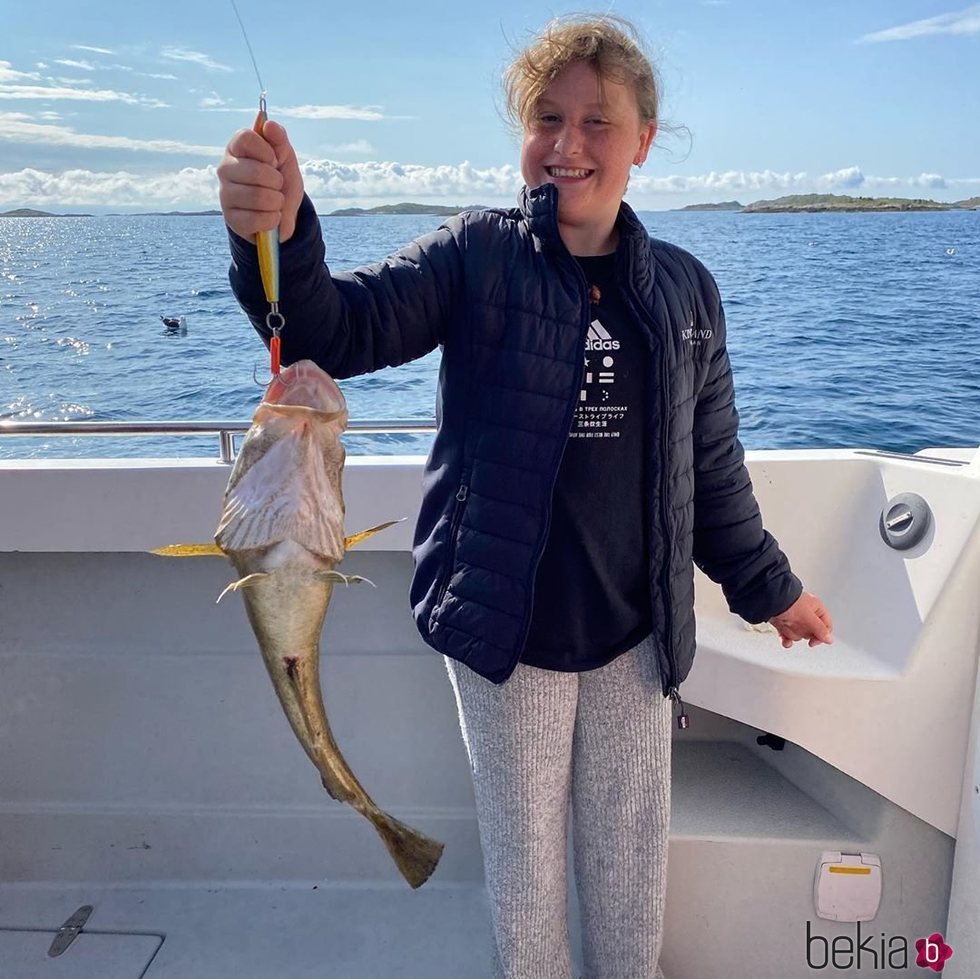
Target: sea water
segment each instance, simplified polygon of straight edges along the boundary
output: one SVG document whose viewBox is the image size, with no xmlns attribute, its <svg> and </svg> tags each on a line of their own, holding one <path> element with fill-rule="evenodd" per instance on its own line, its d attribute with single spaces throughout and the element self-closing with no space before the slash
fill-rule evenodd
<svg viewBox="0 0 980 979">
<path fill-rule="evenodd" d="M 650 233 L 689 249 L 707 265 L 718 281 L 725 306 L 743 444 L 751 448 L 865 447 L 908 452 L 931 446 L 980 446 L 980 211 L 890 213 L 780 214 L 641 212 Z M 142 421 L 201 420 L 247 421 L 261 395 L 252 373 L 267 377 L 268 355 L 229 291 L 227 233 L 219 216 L 107 216 L 98 218 L 0 218 L 0 418 L 27 421 Z M 432 419 L 439 353 L 435 351 L 413 363 L 342 382 L 352 419 Z M 441 222 L 431 215 L 322 218 L 330 267 L 340 271 L 378 260 Z M 34 438 L 0 436 L 0 457 L 35 457 L 216 455 L 216 437 Z M 418 435 L 348 436 L 348 452 L 426 452 L 431 437 Z M 169 335 L 160 316 L 185 316 L 187 335 Z"/>
</svg>

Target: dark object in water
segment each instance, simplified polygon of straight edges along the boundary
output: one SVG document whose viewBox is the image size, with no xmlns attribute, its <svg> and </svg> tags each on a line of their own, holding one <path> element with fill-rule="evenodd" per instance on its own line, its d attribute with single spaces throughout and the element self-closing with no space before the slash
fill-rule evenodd
<svg viewBox="0 0 980 979">
<path fill-rule="evenodd" d="M 160 316 L 165 328 L 162 335 L 167 336 L 187 336 L 187 330 L 185 316 L 173 317 Z"/>
</svg>

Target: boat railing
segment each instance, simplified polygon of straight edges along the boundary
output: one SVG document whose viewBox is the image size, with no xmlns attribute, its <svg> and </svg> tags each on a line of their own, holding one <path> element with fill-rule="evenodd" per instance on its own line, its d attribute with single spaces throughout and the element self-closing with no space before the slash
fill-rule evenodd
<svg viewBox="0 0 980 979">
<path fill-rule="evenodd" d="M 940 457 L 927 456 L 884 450 L 862 450 L 855 450 L 855 454 L 872 456 L 880 458 L 892 458 L 917 462 L 927 464 L 951 467 L 969 467 L 972 463 L 970 459 L 948 459 Z"/>
<path fill-rule="evenodd" d="M 99 436 L 217 435 L 219 439 L 219 457 L 221 462 L 232 464 L 235 457 L 235 438 L 248 430 L 250 423 L 243 421 L 76 421 L 67 422 L 49 421 L 29 422 L 0 419 L 0 435 L 44 437 Z M 346 432 L 353 435 L 403 434 L 430 434 L 436 431 L 435 421 L 431 419 L 412 420 L 408 419 L 382 419 L 378 420 L 350 420 Z"/>
<path fill-rule="evenodd" d="M 251 423 L 244 421 L 58 421 L 27 422 L 7 419 L 0 421 L 0 435 L 45 437 L 98 436 L 217 435 L 219 439 L 219 459 L 225 463 L 233 463 L 235 456 L 235 437 L 247 431 Z M 353 435 L 408 434 L 433 434 L 436 430 L 435 419 L 361 419 L 348 421 L 346 432 Z M 953 459 L 874 449 L 857 449 L 856 454 L 899 459 L 926 464 L 953 467 L 980 466 L 980 448 L 971 459 Z"/>
</svg>

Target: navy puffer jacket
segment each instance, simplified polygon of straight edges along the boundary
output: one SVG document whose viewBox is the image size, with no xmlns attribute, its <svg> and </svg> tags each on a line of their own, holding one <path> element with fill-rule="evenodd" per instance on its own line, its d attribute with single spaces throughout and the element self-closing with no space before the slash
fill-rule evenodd
<svg viewBox="0 0 980 979">
<path fill-rule="evenodd" d="M 337 379 L 403 364 L 443 345 L 436 410 L 438 431 L 427 463 L 413 552 L 415 568 L 410 597 L 418 630 L 428 644 L 498 684 L 508 679 L 519 659 L 530 622 L 536 569 L 548 535 L 552 492 L 581 385 L 589 310 L 586 282 L 558 234 L 556 188 L 548 185 L 522 192 L 520 208 L 465 212 L 378 264 L 331 276 L 326 266 L 319 222 L 308 198 L 302 205 L 296 232 L 282 250 L 283 361 L 311 358 Z M 664 694 L 673 697 L 691 667 L 695 650 L 693 562 L 722 587 L 731 610 L 754 624 L 785 611 L 803 591 L 773 537 L 765 531 L 743 460 L 723 312 L 716 285 L 704 266 L 681 248 L 652 239 L 625 203 L 618 219 L 617 267 L 628 306 L 648 336 L 650 348 L 645 453 L 650 546 L 649 573 L 655 639 Z M 254 247 L 232 234 L 231 284 L 258 332 L 268 338 Z"/>
</svg>

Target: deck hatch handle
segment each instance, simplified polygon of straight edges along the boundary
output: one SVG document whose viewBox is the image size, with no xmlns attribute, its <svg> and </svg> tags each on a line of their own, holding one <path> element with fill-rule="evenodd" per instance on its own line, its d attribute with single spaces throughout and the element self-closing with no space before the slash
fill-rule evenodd
<svg viewBox="0 0 980 979">
<path fill-rule="evenodd" d="M 889 500 L 882 509 L 879 519 L 879 532 L 884 542 L 891 548 L 901 551 L 908 550 L 918 545 L 926 536 L 933 522 L 932 511 L 924 498 L 914 493 L 900 493 Z"/>
<path fill-rule="evenodd" d="M 78 908 L 64 923 L 57 932 L 47 953 L 49 957 L 57 957 L 64 953 L 82 930 L 93 910 L 93 906 L 87 905 Z"/>
</svg>

